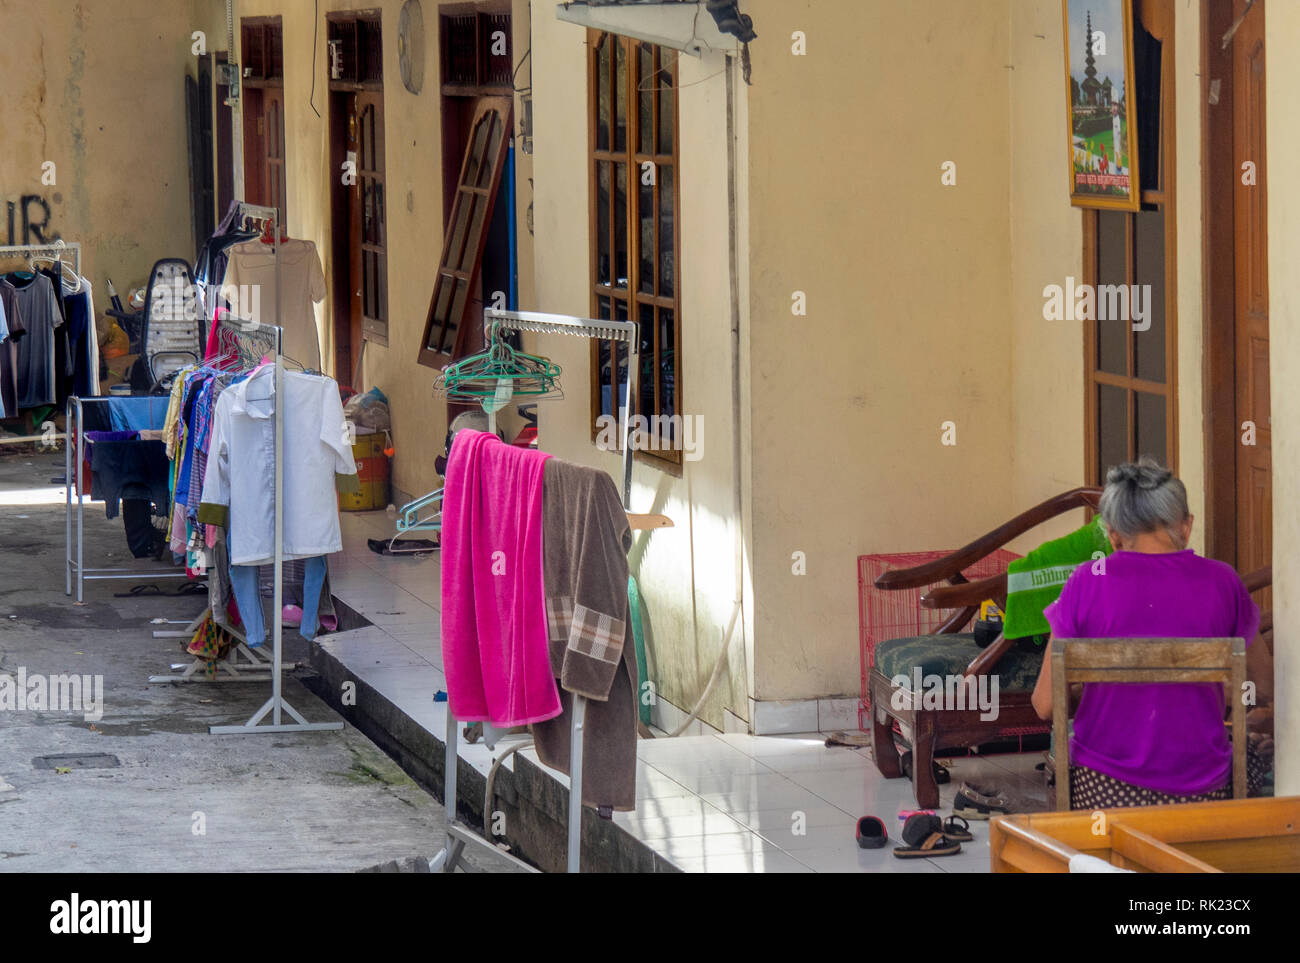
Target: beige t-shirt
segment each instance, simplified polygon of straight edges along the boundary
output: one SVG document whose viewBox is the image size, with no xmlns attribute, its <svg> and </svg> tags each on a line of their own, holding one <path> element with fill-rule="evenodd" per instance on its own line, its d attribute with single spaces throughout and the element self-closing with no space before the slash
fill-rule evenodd
<svg viewBox="0 0 1300 963">
<path fill-rule="evenodd" d="M 283 354 L 299 362 L 307 369 L 321 370 L 319 339 L 313 304 L 324 300 L 326 287 L 319 256 L 313 241 L 290 238 L 280 243 L 280 276 L 283 287 L 279 325 L 283 328 Z M 258 239 L 241 243 L 230 249 L 229 260 L 221 291 L 237 316 L 261 322 L 276 323 L 275 314 L 276 299 L 274 247 Z"/>
</svg>

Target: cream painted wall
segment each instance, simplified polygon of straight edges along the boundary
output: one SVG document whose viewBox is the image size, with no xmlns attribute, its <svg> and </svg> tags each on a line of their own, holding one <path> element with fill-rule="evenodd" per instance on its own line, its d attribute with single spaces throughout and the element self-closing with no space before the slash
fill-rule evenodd
<svg viewBox="0 0 1300 963">
<path fill-rule="evenodd" d="M 63 0 L 35 5 L 17 0 L 0 0 L 0 75 L 6 83 L 0 107 L 3 151 L 0 155 L 0 199 L 15 204 L 15 243 L 22 243 L 20 195 L 39 194 L 50 206 L 49 232 L 82 244 L 83 272 L 93 283 L 100 315 L 109 306 L 105 278 L 112 278 L 121 296 L 144 284 L 154 260 L 172 255 L 194 260 L 186 133 L 184 75 L 195 71 L 191 32 L 205 29 L 210 40 L 217 36 L 216 4 L 202 0 L 163 4 L 134 0 L 79 3 Z M 42 185 L 42 163 L 54 162 L 55 184 Z M 0 243 L 9 243 L 8 218 L 0 222 Z M 39 206 L 32 206 L 33 220 L 44 216 Z"/>
<path fill-rule="evenodd" d="M 1294 428 L 1300 421 L 1300 336 L 1294 319 L 1300 314 L 1300 280 L 1293 266 L 1300 260 L 1300 186 L 1291 174 L 1294 158 L 1300 154 L 1300 122 L 1294 110 L 1294 92 L 1300 82 L 1300 4 L 1279 3 L 1266 6 L 1266 98 L 1270 345 L 1272 417 L 1272 484 L 1276 717 L 1276 792 L 1278 796 L 1300 794 L 1300 684 L 1300 541 L 1300 438 Z"/>
<path fill-rule="evenodd" d="M 702 692 L 720 652 L 722 635 L 732 610 L 736 575 L 733 495 L 731 375 L 728 275 L 725 78 L 722 54 L 714 53 L 702 59 L 680 57 L 681 233 L 682 336 L 680 381 L 683 413 L 701 417 L 701 459 L 687 463 L 680 478 L 640 463 L 634 469 L 633 508 L 669 514 L 676 527 L 639 535 L 630 558 L 645 603 L 649 672 L 660 696 L 676 706 L 692 708 Z M 585 30 L 556 20 L 553 3 L 534 7 L 532 44 L 536 131 L 535 178 L 536 310 L 581 316 L 590 315 Z M 541 406 L 541 447 L 571 461 L 603 467 L 618 479 L 619 458 L 596 450 L 590 438 L 588 345 L 552 337 L 535 341 L 535 347 L 563 366 L 566 401 Z M 729 649 L 726 669 L 701 718 L 722 728 L 725 707 L 748 719 L 748 635 L 741 624 Z"/>
<path fill-rule="evenodd" d="M 954 4 L 946 2 L 834 4 L 746 2 L 761 38 L 753 48 L 754 86 L 749 93 L 753 435 L 756 697 L 765 700 L 858 694 L 856 558 L 859 554 L 953 548 L 1007 516 L 1013 505 L 1011 389 L 1007 375 L 1011 248 L 1009 171 L 1013 144 L 1008 92 L 1009 3 Z M 808 317 L 791 316 L 792 292 L 807 292 Z M 791 55 L 792 32 L 807 34 L 807 56 Z M 956 422 L 957 445 L 941 445 L 941 423 Z M 956 163 L 957 186 L 941 185 L 941 164 Z M 792 575 L 793 552 L 806 552 L 807 576 Z"/>
<path fill-rule="evenodd" d="M 1044 287 L 1051 284 L 1065 285 L 1067 277 L 1083 280 L 1081 211 L 1069 205 L 1067 192 L 1066 119 L 1061 4 L 1055 0 L 1010 4 L 1010 88 L 1012 149 L 1010 163 L 1011 219 L 1011 305 L 1008 341 L 1012 392 L 1011 429 L 1005 449 L 1012 462 L 1013 514 L 1084 482 L 1083 326 L 1077 322 L 1043 320 Z M 1081 513 L 1072 513 L 1036 529 L 1010 547 L 1023 552 L 1082 523 Z"/>
</svg>

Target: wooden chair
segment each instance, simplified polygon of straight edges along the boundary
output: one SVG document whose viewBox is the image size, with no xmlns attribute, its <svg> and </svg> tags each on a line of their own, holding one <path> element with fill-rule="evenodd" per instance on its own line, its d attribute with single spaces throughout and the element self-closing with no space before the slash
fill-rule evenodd
<svg viewBox="0 0 1300 963">
<path fill-rule="evenodd" d="M 1075 683 L 1168 683 L 1223 682 L 1231 709 L 1234 798 L 1247 796 L 1245 704 L 1242 695 L 1246 674 L 1245 640 L 1238 638 L 1217 638 L 1113 639 L 1053 639 L 1051 670 L 1054 742 L 1056 755 L 1056 809 L 1070 810 L 1068 720 L 1070 712 L 1069 685 Z"/>
<path fill-rule="evenodd" d="M 878 643 L 868 681 L 871 708 L 873 753 L 878 770 L 889 779 L 902 775 L 901 761 L 893 743 L 892 728 L 894 720 L 911 733 L 913 786 L 917 804 L 924 808 L 938 807 L 939 794 L 932 767 L 934 749 L 972 747 L 1004 738 L 1048 731 L 1031 706 L 1030 698 L 1042 659 L 1040 653 L 1024 651 L 1002 638 L 980 651 L 971 635 L 961 633 L 987 598 L 1005 607 L 1007 591 L 1006 573 L 970 583 L 961 572 L 1047 520 L 1079 508 L 1097 509 L 1101 488 L 1079 487 L 1052 497 L 945 557 L 911 568 L 885 572 L 873 583 L 879 590 L 901 590 L 932 586 L 920 600 L 922 607 L 954 611 L 933 635 L 885 641 Z M 918 664 L 925 674 L 1000 675 L 998 718 L 983 721 L 977 709 L 947 710 L 924 709 L 913 699 L 895 699 L 894 675 L 909 675 Z"/>
</svg>

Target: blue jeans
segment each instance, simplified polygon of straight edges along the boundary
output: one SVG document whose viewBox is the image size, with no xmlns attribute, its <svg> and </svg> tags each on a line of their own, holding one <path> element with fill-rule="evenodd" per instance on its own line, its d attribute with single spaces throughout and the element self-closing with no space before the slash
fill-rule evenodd
<svg viewBox="0 0 1300 963">
<path fill-rule="evenodd" d="M 318 614 L 323 585 L 327 569 L 326 556 L 316 556 L 304 560 L 303 602 L 302 606 L 303 616 L 299 631 L 304 639 L 313 639 L 318 629 Z"/>
<path fill-rule="evenodd" d="M 262 603 L 258 582 L 258 566 L 231 565 L 230 570 L 230 579 L 244 627 L 246 642 L 249 648 L 256 648 L 262 645 L 266 637 Z M 327 568 L 325 555 L 304 559 L 303 612 L 300 633 L 306 639 L 313 639 L 318 629 L 318 616 L 320 599 Z"/>
<path fill-rule="evenodd" d="M 262 645 L 265 639 L 265 629 L 262 602 L 259 590 L 257 566 L 241 565 L 230 565 L 230 580 L 243 625 L 246 643 L 249 648 L 256 648 Z"/>
</svg>

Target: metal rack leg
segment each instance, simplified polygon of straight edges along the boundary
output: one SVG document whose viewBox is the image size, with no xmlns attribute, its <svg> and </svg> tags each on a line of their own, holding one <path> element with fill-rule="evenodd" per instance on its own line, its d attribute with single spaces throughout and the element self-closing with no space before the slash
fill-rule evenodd
<svg viewBox="0 0 1300 963">
<path fill-rule="evenodd" d="M 575 695 L 573 701 L 573 710 L 571 728 L 570 765 L 570 789 L 568 813 L 568 848 L 567 871 L 571 873 L 580 873 L 583 779 L 583 737 L 585 725 L 585 713 L 587 701 L 584 697 Z"/>
</svg>

